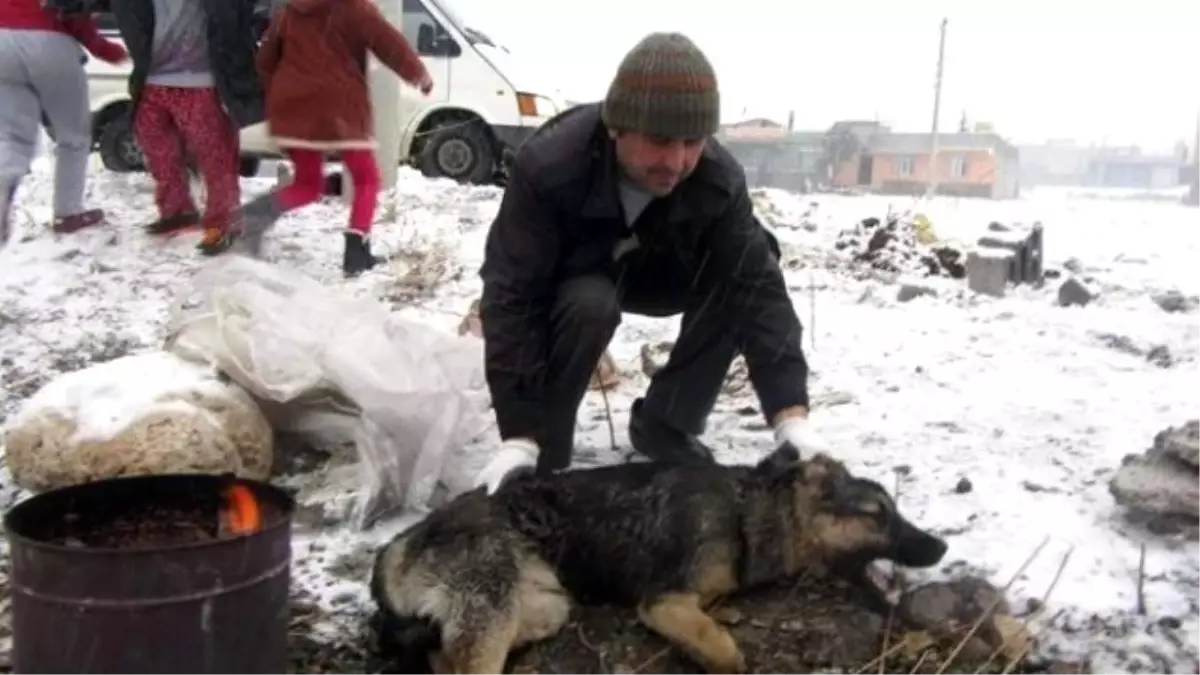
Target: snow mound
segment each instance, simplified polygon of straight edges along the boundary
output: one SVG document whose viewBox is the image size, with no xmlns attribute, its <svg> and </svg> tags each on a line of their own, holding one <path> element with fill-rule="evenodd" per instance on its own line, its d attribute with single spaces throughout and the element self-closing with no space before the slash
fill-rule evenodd
<svg viewBox="0 0 1200 675">
<path fill-rule="evenodd" d="M 259 480 L 268 477 L 273 459 L 272 429 L 252 398 L 236 386 L 221 381 L 213 371 L 160 351 L 119 358 L 56 377 L 29 399 L 8 426 L 6 439 L 7 463 L 17 484 L 28 490 L 41 491 L 110 477 L 158 473 L 229 472 Z"/>
</svg>

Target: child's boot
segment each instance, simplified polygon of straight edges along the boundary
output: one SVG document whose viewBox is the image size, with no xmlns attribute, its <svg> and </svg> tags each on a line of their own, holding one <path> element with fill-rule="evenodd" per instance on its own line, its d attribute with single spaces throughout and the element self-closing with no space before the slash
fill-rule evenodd
<svg viewBox="0 0 1200 675">
<path fill-rule="evenodd" d="M 384 261 L 382 257 L 373 255 L 370 248 L 369 235 L 355 231 L 346 231 L 344 235 L 345 244 L 343 260 L 343 271 L 346 278 L 355 277 Z"/>
</svg>

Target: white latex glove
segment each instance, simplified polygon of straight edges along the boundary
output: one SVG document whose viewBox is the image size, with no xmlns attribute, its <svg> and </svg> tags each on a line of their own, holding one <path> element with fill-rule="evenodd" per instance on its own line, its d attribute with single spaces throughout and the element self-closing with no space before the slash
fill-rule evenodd
<svg viewBox="0 0 1200 675">
<path fill-rule="evenodd" d="M 527 471 L 531 472 L 535 469 L 539 450 L 538 446 L 533 441 L 518 438 L 504 441 L 499 450 L 476 477 L 472 488 L 477 488 L 482 485 L 486 485 L 488 495 L 494 494 L 499 488 L 506 478 L 518 472 Z"/>
<path fill-rule="evenodd" d="M 784 420 L 776 426 L 774 432 L 777 445 L 789 443 L 800 452 L 801 457 L 807 457 L 818 453 L 829 452 L 829 447 L 816 430 L 809 419 L 796 417 Z"/>
</svg>

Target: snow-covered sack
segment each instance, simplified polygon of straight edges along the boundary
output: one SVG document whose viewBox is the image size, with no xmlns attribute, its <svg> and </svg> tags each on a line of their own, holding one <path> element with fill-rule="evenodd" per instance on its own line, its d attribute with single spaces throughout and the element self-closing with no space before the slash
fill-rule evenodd
<svg viewBox="0 0 1200 675">
<path fill-rule="evenodd" d="M 273 463 L 273 430 L 253 399 L 236 385 L 221 380 L 212 368 L 192 363 L 166 352 L 152 352 L 119 358 L 58 376 L 27 400 L 8 427 L 5 441 L 8 465 L 17 483 L 25 489 L 40 491 L 119 476 L 191 472 L 214 473 L 233 472 L 247 478 L 266 479 Z"/>
<path fill-rule="evenodd" d="M 186 302 L 168 326 L 168 348 L 184 357 L 209 361 L 261 401 L 276 429 L 298 432 L 319 448 L 353 443 L 361 461 L 363 486 L 351 519 L 359 528 L 395 510 L 423 510 L 428 507 L 448 456 L 485 428 L 488 402 L 481 343 L 401 318 L 375 300 L 350 297 L 300 273 L 241 256 L 227 256 L 210 262 L 196 276 Z"/>
</svg>

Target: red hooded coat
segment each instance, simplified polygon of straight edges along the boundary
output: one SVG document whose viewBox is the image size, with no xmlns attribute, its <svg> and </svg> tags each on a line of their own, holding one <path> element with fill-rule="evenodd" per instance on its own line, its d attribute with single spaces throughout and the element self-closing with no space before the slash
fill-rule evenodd
<svg viewBox="0 0 1200 675">
<path fill-rule="evenodd" d="M 367 77 L 368 54 L 372 54 L 404 80 L 415 85 L 428 75 L 420 58 L 400 31 L 387 20 L 371 0 L 291 0 L 273 18 L 257 56 L 257 65 L 265 93 L 267 123 L 276 143 L 282 148 L 301 148 L 331 151 L 374 147 L 372 114 Z"/>
</svg>

